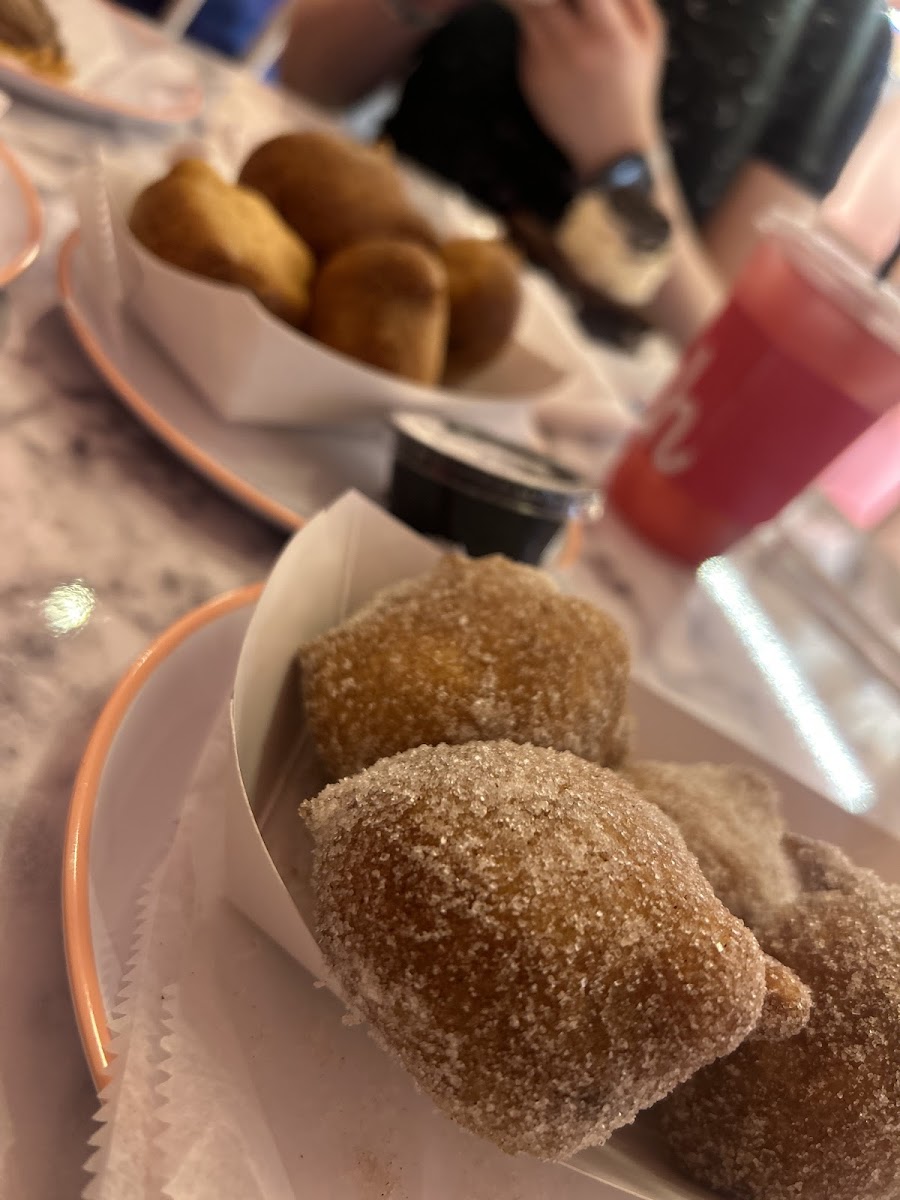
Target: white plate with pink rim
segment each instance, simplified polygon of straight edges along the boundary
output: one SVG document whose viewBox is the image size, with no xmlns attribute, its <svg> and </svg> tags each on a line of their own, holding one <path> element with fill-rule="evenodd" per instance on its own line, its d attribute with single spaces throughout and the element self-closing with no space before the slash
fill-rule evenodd
<svg viewBox="0 0 900 1200">
<path fill-rule="evenodd" d="M 0 289 L 9 284 L 31 265 L 39 253 L 43 234 L 43 218 L 41 204 L 35 188 L 16 156 L 0 140 Z"/>
<path fill-rule="evenodd" d="M 45 0 L 59 27 L 60 38 L 71 73 L 66 77 L 43 73 L 31 68 L 26 61 L 0 48 L 0 85 L 20 98 L 81 118 L 155 127 L 173 127 L 192 120 L 203 110 L 204 97 L 195 68 L 187 52 L 147 22 L 123 12 L 104 0 Z"/>
<path fill-rule="evenodd" d="M 82 759 L 69 810 L 63 872 L 63 908 L 66 954 L 77 1022 L 95 1082 L 101 1087 L 107 1075 L 110 1017 L 134 941 L 141 890 L 170 847 L 180 808 L 205 742 L 230 687 L 243 637 L 261 588 L 255 586 L 217 598 L 176 622 L 138 659 L 115 690 L 98 721 Z M 876 869 L 884 878 L 900 882 L 900 842 L 865 818 L 850 814 L 638 682 L 632 684 L 631 703 L 638 722 L 639 754 L 671 760 L 743 763 L 766 771 L 782 792 L 788 823 L 793 830 L 839 844 L 858 862 Z M 617 1134 L 605 1150 L 601 1183 L 594 1175 L 591 1150 L 578 1156 L 572 1165 L 590 1180 L 559 1174 L 557 1187 L 534 1195 L 579 1199 L 626 1194 L 658 1200 L 711 1200 L 711 1194 L 684 1181 L 637 1128 Z M 348 1094 L 331 1120 L 351 1120 L 355 1098 Z M 350 1054 L 353 1035 L 344 1029 Z"/>
</svg>

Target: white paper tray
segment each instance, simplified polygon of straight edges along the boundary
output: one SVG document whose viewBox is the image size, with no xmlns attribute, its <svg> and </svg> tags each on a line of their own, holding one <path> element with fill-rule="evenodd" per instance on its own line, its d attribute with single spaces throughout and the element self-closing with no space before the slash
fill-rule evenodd
<svg viewBox="0 0 900 1200">
<path fill-rule="evenodd" d="M 217 413 L 227 421 L 302 427 L 382 415 L 398 410 L 430 412 L 514 428 L 525 408 L 590 391 L 594 366 L 563 319 L 527 271 L 523 273 L 524 305 L 512 340 L 496 360 L 456 389 L 420 386 L 368 367 L 325 347 L 270 315 L 248 291 L 180 271 L 145 250 L 130 233 L 127 221 L 135 196 L 155 177 L 119 162 L 104 165 L 104 180 L 109 199 L 119 284 L 125 303 Z M 81 227 L 88 240 L 102 231 L 104 215 L 91 188 L 82 188 Z M 423 205 L 431 193 L 420 185 L 411 193 Z M 446 226 L 446 208 L 439 213 Z"/>
</svg>

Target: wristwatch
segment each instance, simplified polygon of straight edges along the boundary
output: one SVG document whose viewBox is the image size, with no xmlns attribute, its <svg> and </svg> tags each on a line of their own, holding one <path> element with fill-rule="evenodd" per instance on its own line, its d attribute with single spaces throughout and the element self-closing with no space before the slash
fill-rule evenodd
<svg viewBox="0 0 900 1200">
<path fill-rule="evenodd" d="M 638 153 L 627 153 L 606 164 L 588 180 L 587 187 L 607 194 L 634 188 L 648 196 L 652 194 L 654 183 L 653 174 L 648 156 Z"/>
<path fill-rule="evenodd" d="M 630 152 L 612 160 L 585 181 L 563 213 L 555 234 L 557 244 L 575 272 L 589 285 L 598 289 L 615 301 L 630 307 L 639 307 L 652 299 L 668 275 L 672 260 L 672 225 L 655 201 L 653 172 L 648 156 Z"/>
</svg>

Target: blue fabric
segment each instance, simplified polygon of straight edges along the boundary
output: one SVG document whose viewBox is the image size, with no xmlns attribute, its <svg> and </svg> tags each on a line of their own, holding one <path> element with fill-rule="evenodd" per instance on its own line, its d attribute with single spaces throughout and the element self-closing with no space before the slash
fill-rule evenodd
<svg viewBox="0 0 900 1200">
<path fill-rule="evenodd" d="M 187 31 L 188 36 L 227 55 L 238 56 L 244 52 L 278 5 L 280 0 L 207 0 Z M 125 6 L 150 16 L 157 16 L 164 5 L 164 0 L 120 0 Z"/>
</svg>

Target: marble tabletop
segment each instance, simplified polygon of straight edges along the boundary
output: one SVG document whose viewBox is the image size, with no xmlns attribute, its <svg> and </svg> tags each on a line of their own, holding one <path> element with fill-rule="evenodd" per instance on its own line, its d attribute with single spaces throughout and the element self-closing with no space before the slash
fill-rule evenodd
<svg viewBox="0 0 900 1200">
<path fill-rule="evenodd" d="M 0 755 L 5 777 L 0 806 L 0 970 L 4 983 L 0 1015 L 0 1196 L 55 1200 L 80 1194 L 96 1098 L 82 1055 L 70 1005 L 62 948 L 59 887 L 64 826 L 70 791 L 85 740 L 113 683 L 153 637 L 194 606 L 223 591 L 264 576 L 285 535 L 237 506 L 156 441 L 119 403 L 80 353 L 58 305 L 55 280 L 56 251 L 75 220 L 70 184 L 73 172 L 95 144 L 119 149 L 146 144 L 147 134 L 76 123 L 17 103 L 0 123 L 0 136 L 16 150 L 40 191 L 47 220 L 41 258 L 3 295 L 0 328 L 0 532 L 4 548 L 0 561 Z M 639 676 L 669 695 L 680 697 L 747 743 L 852 808 L 875 807 L 877 817 L 900 832 L 900 815 L 886 801 L 899 784 L 900 699 L 875 662 L 853 650 L 772 568 L 772 546 L 752 545 L 693 576 L 661 561 L 609 518 L 589 534 L 580 563 L 568 573 L 567 585 L 618 611 L 631 633 Z M 289 119 L 290 103 L 236 71 L 197 56 L 210 93 L 206 121 L 235 97 Z M 93 600 L 92 617 L 76 632 L 54 630 L 54 598 L 76 581 Z"/>
</svg>

